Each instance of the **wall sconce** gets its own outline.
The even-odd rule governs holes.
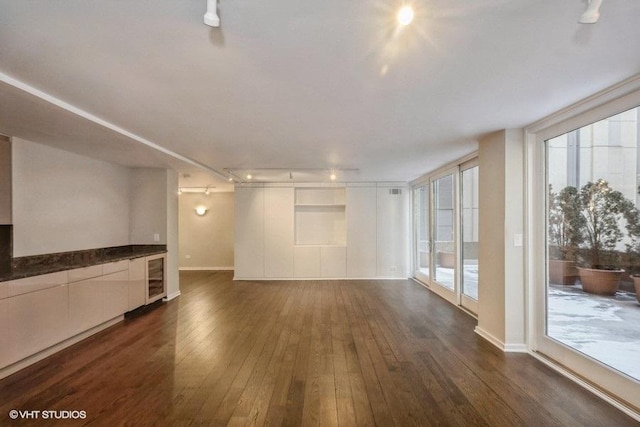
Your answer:
[[[204,216],[206,214],[207,210],[207,208],[202,206],[199,206],[195,208],[195,210],[196,214],[200,216]]]

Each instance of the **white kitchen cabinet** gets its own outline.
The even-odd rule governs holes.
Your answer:
[[[9,364],[11,359],[15,353],[15,344],[10,340],[9,333],[9,325],[11,320],[8,316],[8,306],[9,304],[8,299],[0,299],[0,342],[3,345],[0,345],[0,367],[3,367]],[[1,288],[5,283],[0,283]],[[13,328],[16,325],[10,324]]]
[[[324,247],[320,247],[320,277],[325,278],[344,278],[346,274],[346,247],[332,246],[328,246]]]
[[[320,277],[320,247],[316,246],[296,246],[294,250],[294,276],[297,278],[316,278]]]
[[[87,267],[68,270],[68,283],[76,282],[84,280],[101,276],[103,273],[103,265],[101,264]]]
[[[67,315],[68,311],[68,285],[59,285],[50,288],[23,294],[2,300],[3,310],[6,316],[8,340],[2,343],[8,347],[2,361],[2,366],[8,365],[45,349],[67,338],[69,332]]]
[[[348,244],[346,257],[347,261],[346,276],[352,278],[365,278],[376,277],[377,269],[377,187],[348,187],[346,195],[347,199],[347,240]]]
[[[46,289],[62,285],[67,284],[67,272],[65,271],[46,274],[20,279],[14,280],[2,283],[1,286],[6,289],[6,297],[10,297]]]
[[[69,323],[71,336],[78,334],[98,325],[107,319],[104,318],[104,302],[103,281],[101,276],[93,278],[79,281],[69,284]]]
[[[140,257],[129,261],[128,280],[128,311],[130,311],[145,305],[146,297],[146,257]]]
[[[268,278],[283,278],[292,277],[294,273],[294,188],[278,187],[273,188],[267,187],[264,191],[264,276]]]
[[[129,262],[129,261],[125,259],[120,261],[112,262],[105,264],[102,265],[102,273],[103,275],[107,275],[113,273],[128,270]]]
[[[112,319],[121,315],[128,311],[128,299],[129,275],[127,270],[122,270],[114,273],[108,274],[102,276],[103,297],[103,317],[104,321]]]
[[[240,278],[264,278],[264,188],[258,187],[244,186],[246,187],[236,187],[235,192],[235,277]]]

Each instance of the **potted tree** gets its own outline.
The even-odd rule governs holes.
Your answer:
[[[612,189],[606,180],[601,179],[595,182],[589,182],[581,188],[579,194],[581,206],[580,213],[584,221],[584,243],[586,247],[587,267],[578,268],[582,287],[585,292],[603,295],[615,295],[618,288],[618,283],[623,272],[619,267],[618,253],[614,252],[617,246],[622,240],[623,235],[620,225],[623,219],[627,218],[634,207],[632,202],[625,198],[621,192]]]
[[[640,211],[634,207],[627,215],[627,222],[626,226],[630,242],[626,244],[627,250],[627,257],[628,261],[627,272],[633,281],[636,295],[638,302],[640,302]]]
[[[575,260],[579,245],[583,242],[583,230],[585,223],[584,217],[580,213],[580,197],[577,187],[567,186],[556,194],[549,185],[549,213],[548,218],[549,258],[549,281],[556,284],[573,285],[578,276]]]

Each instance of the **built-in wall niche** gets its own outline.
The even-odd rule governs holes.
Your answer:
[[[344,186],[335,188],[295,188],[295,245],[303,245],[346,246],[346,222],[345,205],[346,195]]]

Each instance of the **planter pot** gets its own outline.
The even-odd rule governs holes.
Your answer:
[[[621,276],[624,271],[622,270],[604,270],[584,268],[578,267],[579,274],[583,290],[588,293],[611,296],[615,295],[618,288],[618,284]]]
[[[550,283],[564,285],[573,285],[578,277],[578,270],[575,265],[574,261],[553,260],[549,260],[549,279]]]
[[[640,277],[632,276],[632,277],[634,284],[636,295],[638,302],[640,302]]]
[[[454,268],[455,266],[455,252],[439,251],[437,253],[438,258],[439,266],[445,268]]]

